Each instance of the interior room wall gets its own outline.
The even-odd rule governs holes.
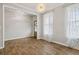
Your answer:
[[[55,8],[53,11],[54,16],[53,21],[54,25],[53,23],[54,27],[53,25],[54,35],[53,34],[54,39],[53,40],[51,40],[61,44],[66,45],[67,45],[66,30],[64,29],[66,29],[65,26],[65,8],[62,6]]]
[[[55,8],[53,12],[54,12],[54,37],[53,35],[54,39],[53,38],[52,42],[55,42],[66,46],[74,48],[79,50],[79,45],[78,40],[68,39],[66,35],[66,27],[67,29],[66,24],[66,19],[67,21],[66,16],[65,14],[67,13],[65,13],[67,5],[66,7],[61,6],[56,8]],[[71,43],[72,40],[74,43]],[[73,5],[74,5],[74,4],[73,3]],[[70,42],[69,43],[69,41],[70,41]]]
[[[3,46],[3,26],[2,28],[3,24],[3,7],[1,2],[0,5],[0,48],[4,47]]]
[[[53,32],[54,30],[53,35],[53,39],[49,42],[54,42],[57,43],[68,46],[67,41],[66,35],[65,31],[66,33],[65,26],[65,10],[63,6],[60,6],[52,10],[53,12],[53,17],[52,15],[53,19]],[[47,40],[49,41],[49,39]],[[42,31],[41,30],[41,32],[42,32]]]
[[[33,22],[33,24],[36,24],[34,22],[37,21],[37,16],[35,15],[32,16]],[[34,29],[33,33],[35,30],[35,26],[33,27]],[[34,32],[33,35],[34,37]],[[37,29],[36,28],[36,30],[37,30]]]
[[[33,22],[32,24],[33,19],[32,21],[32,16],[31,16],[28,14],[23,12],[23,11],[9,8],[5,7],[5,40],[9,40],[18,38],[31,37],[33,34]]]
[[[37,39],[43,39],[43,20],[42,22],[43,19],[41,14],[37,15]]]

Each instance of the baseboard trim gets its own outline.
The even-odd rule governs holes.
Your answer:
[[[69,46],[67,45],[59,42],[53,41],[49,41],[45,39],[41,39],[52,43],[61,44],[59,45]]]
[[[64,46],[69,47],[67,44],[59,43],[61,42],[51,41],[53,42]]]
[[[26,38],[26,36],[22,36],[24,37],[19,37],[8,39],[3,40],[5,41],[13,40],[17,39]],[[30,35],[30,37],[31,37],[31,36]],[[27,36],[27,38],[28,38],[28,37]]]
[[[0,47],[0,49],[3,49],[5,47]]]
[[[69,45],[58,42],[54,41],[49,41],[47,42],[54,43],[67,47],[70,48],[77,50],[79,50],[79,49],[71,47]],[[41,39],[43,40],[45,39]],[[46,41],[48,40],[45,40]]]
[[[66,47],[71,48],[77,50],[79,50],[79,49],[71,47],[68,45],[61,43],[55,42],[53,43],[59,44]]]

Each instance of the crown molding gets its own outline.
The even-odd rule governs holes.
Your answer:
[[[28,8],[15,3],[4,3],[3,5],[4,9],[5,7],[10,8],[15,10],[19,10],[23,11],[23,12],[28,14],[37,15],[38,13],[33,10],[32,10]]]

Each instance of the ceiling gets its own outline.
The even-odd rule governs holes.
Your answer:
[[[21,9],[25,9],[23,10],[27,11],[35,13],[38,13],[36,9],[37,5],[41,3],[7,3],[4,5],[8,5],[8,7],[12,5],[15,7],[16,6],[20,8]],[[60,6],[65,5],[65,3],[43,3],[45,6],[45,11],[43,12],[42,13],[52,10],[57,7]]]
[[[55,8],[64,4],[65,3],[44,3],[45,7],[45,11],[43,12],[49,11]],[[20,5],[30,9],[31,10],[37,12],[36,8],[39,3],[21,3]]]

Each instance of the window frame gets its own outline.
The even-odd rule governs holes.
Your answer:
[[[72,5],[66,7],[65,10],[65,24],[66,22],[65,26],[66,32],[66,37],[69,39],[79,39],[79,37],[75,36],[77,37],[69,37],[69,33],[67,32],[70,32],[70,28],[68,31],[69,23],[76,23],[79,22],[79,19],[78,22],[75,18],[74,22],[72,19],[71,21],[68,19],[69,15],[68,17],[68,12],[71,10],[68,10],[72,8],[72,9],[75,8],[79,8],[79,5],[78,7],[79,4],[72,4]],[[75,13],[76,13],[76,12],[75,11]],[[75,16],[76,18],[76,15]],[[75,25],[76,25],[77,24],[75,24]],[[79,31],[79,30],[78,29],[78,31]],[[75,33],[75,35],[76,35],[76,34]],[[69,8],[69,9],[68,9],[68,8]]]
[[[53,12],[48,12],[48,13],[46,13],[43,15],[43,36],[45,35],[44,33],[44,26],[47,25],[49,28],[51,28],[52,25],[52,34],[50,35],[50,34],[45,34],[50,36],[54,34],[54,31],[53,31],[54,29],[53,29],[53,25],[54,23],[53,22],[54,22],[54,19],[53,20],[54,16],[53,16]],[[50,22],[50,20],[49,20],[49,23],[47,24],[44,23],[44,18],[47,16],[47,17],[49,17],[49,19],[51,19],[51,16],[52,16],[52,23]],[[49,29],[49,32],[50,32],[50,29]],[[48,16],[47,15],[48,15]]]

